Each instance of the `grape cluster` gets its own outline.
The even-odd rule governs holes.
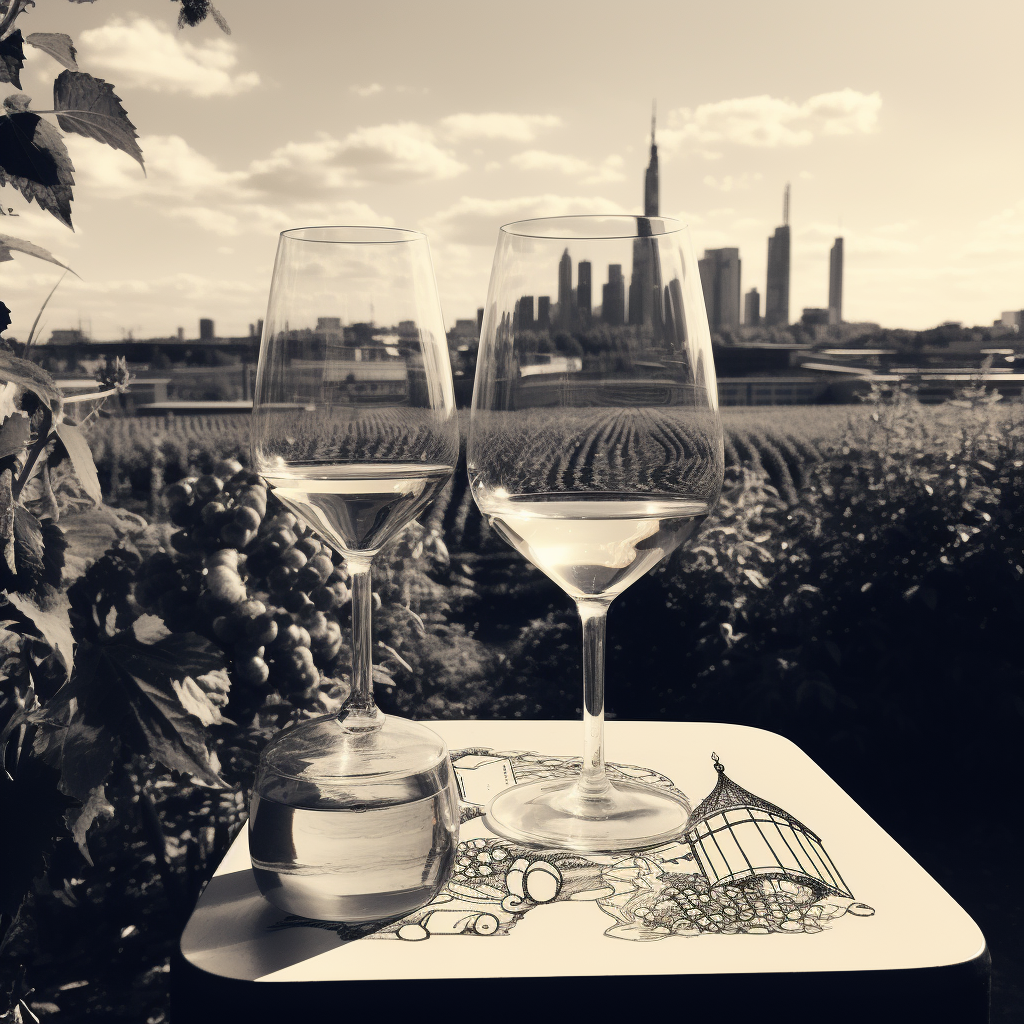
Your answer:
[[[821,931],[824,921],[842,912],[842,908],[818,901],[816,895],[809,887],[785,880],[769,880],[742,887],[726,886],[711,889],[706,878],[699,874],[664,875],[662,880],[671,883],[652,894],[648,894],[629,908],[635,923],[661,933],[698,935],[703,933],[742,934],[766,934],[776,932],[798,932],[811,933]]]
[[[218,643],[232,658],[232,678],[256,693],[274,690],[293,705],[306,706],[332,688],[340,689],[339,675],[343,640],[337,616],[350,601],[349,577],[339,558],[291,513],[280,508],[259,479],[233,459],[216,462],[212,473],[180,481],[165,489],[171,520],[179,529],[170,539],[176,554],[161,551],[147,559],[135,599],[146,610],[157,611],[172,630],[196,630]]]
[[[507,849],[500,846],[495,846],[482,839],[459,841],[456,854],[456,861],[453,871],[452,880],[464,884],[472,884],[473,880],[485,880],[491,884],[504,885],[505,874],[514,860]]]

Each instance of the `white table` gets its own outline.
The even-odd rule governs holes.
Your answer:
[[[607,725],[607,757],[628,775],[683,790],[695,810],[720,782],[711,753],[718,754],[732,804],[739,786],[755,796],[747,809],[719,813],[689,837],[720,829],[699,844],[683,840],[654,850],[580,858],[516,846],[489,833],[478,816],[460,826],[461,858],[452,881],[434,904],[394,924],[357,931],[335,924],[289,919],[261,898],[250,870],[246,831],[240,833],[205,890],[183,934],[174,974],[175,1022],[215,1019],[218,998],[236,1011],[245,1003],[245,1022],[274,1018],[276,999],[289,1008],[332,1006],[385,981],[389,1006],[425,1007],[445,980],[494,1003],[496,1013],[513,982],[516,995],[507,1012],[540,1020],[568,979],[590,979],[584,989],[610,1012],[627,1012],[648,994],[739,1019],[746,1004],[759,1020],[796,1019],[808,1014],[822,1020],[987,1020],[988,956],[984,937],[974,922],[924,870],[794,744],[774,733],[721,723],[614,722]],[[463,721],[428,723],[447,740],[467,796],[479,800],[503,785],[545,772],[561,773],[582,748],[582,726],[577,722]],[[757,857],[729,848],[729,841],[751,851],[755,831],[769,838]],[[768,877],[772,848],[793,862]]]

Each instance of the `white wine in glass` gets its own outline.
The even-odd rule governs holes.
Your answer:
[[[458,458],[459,436],[445,334],[426,239],[419,233],[390,228],[320,227],[288,230],[281,235],[261,347],[253,412],[252,463],[281,502],[346,559],[352,592],[352,693],[340,711],[287,728],[268,744],[260,759],[249,820],[250,851],[256,880],[263,894],[280,909],[299,916],[354,923],[398,917],[428,903],[448,880],[457,847],[459,812],[454,778],[444,741],[424,725],[380,713],[372,697],[370,566],[375,555],[423,510],[450,479]]]
[[[604,648],[607,610],[615,597],[694,535],[718,499],[724,471],[722,435],[708,325],[696,263],[685,226],[666,218],[604,216],[548,218],[506,225],[501,229],[485,308],[475,382],[468,451],[469,486],[482,514],[498,534],[574,599],[582,620],[584,655],[584,754],[580,778],[540,781],[503,790],[487,807],[487,823],[495,832],[520,842],[587,852],[613,852],[659,845],[681,834],[688,819],[688,805],[669,791],[608,779],[604,764]],[[591,280],[602,267],[608,267],[600,305],[593,304]],[[628,289],[622,267],[631,267]]]

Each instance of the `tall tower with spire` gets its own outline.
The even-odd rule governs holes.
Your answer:
[[[765,323],[769,326],[787,326],[789,322],[790,260],[790,228],[789,224],[790,186],[787,182],[784,194],[783,225],[776,229],[773,236],[768,240],[768,259],[765,316]]]
[[[657,147],[655,139],[656,117],[656,101],[652,109],[650,155],[649,165],[646,170],[644,189],[644,217],[659,217],[659,176]]]

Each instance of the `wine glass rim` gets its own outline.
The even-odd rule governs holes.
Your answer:
[[[280,237],[296,241],[330,244],[395,244],[426,239],[425,234],[416,230],[380,225],[311,225],[286,229],[280,233]],[[314,237],[308,232],[337,233],[339,237]],[[372,237],[355,237],[356,233],[368,234]],[[345,233],[351,233],[351,237],[342,237]]]
[[[580,215],[566,215],[529,218],[501,225],[500,232],[514,236],[558,240],[605,239],[622,239],[644,237],[659,237],[687,230],[687,225],[675,218],[663,216],[650,217],[624,214],[584,214]],[[613,223],[631,224],[633,230],[623,230],[621,234],[588,234],[579,232],[562,234],[529,230],[530,226],[559,222],[578,223],[586,221],[609,221]],[[640,222],[646,222],[648,232],[641,232]]]

